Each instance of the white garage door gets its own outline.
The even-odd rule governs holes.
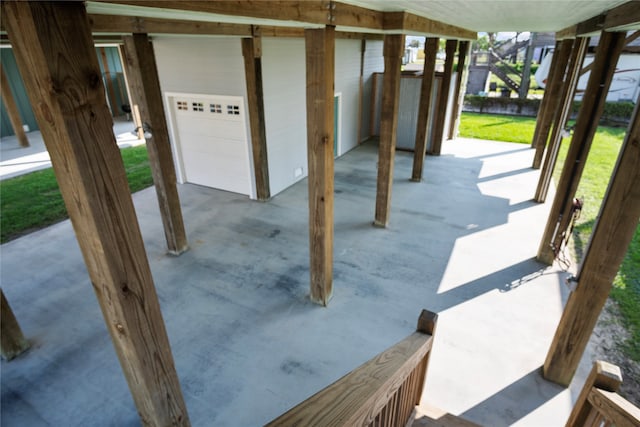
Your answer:
[[[187,182],[247,195],[251,195],[251,179],[243,97],[239,97],[187,94],[189,95],[174,95],[169,97],[173,115],[177,146],[184,176]]]

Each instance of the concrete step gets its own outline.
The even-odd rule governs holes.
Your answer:
[[[451,414],[438,408],[426,404],[422,404],[417,407],[412,415],[412,417],[407,424],[407,427],[481,427],[481,426],[457,416]]]

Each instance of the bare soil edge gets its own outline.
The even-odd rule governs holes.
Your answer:
[[[630,335],[622,324],[621,317],[617,303],[611,299],[608,299],[591,336],[589,343],[593,360],[603,360],[619,366],[622,372],[623,382],[621,387],[620,394],[635,405],[640,407],[640,363],[634,361],[625,356],[621,348],[625,340],[629,339]]]

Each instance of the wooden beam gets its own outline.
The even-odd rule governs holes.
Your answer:
[[[90,19],[92,31],[98,33],[110,32],[123,33],[183,34],[196,35],[224,35],[251,36],[251,25],[241,24],[234,24],[215,22],[207,22],[187,20],[153,18],[149,17],[91,14]]]
[[[560,111],[556,113],[549,145],[543,164],[534,198],[535,202],[544,203],[546,199],[559,153],[564,131],[573,106],[573,101],[582,66],[587,50],[589,39],[580,37],[575,39],[573,44],[572,51],[567,71],[567,76],[563,85],[561,97]]]
[[[405,35],[386,35],[383,48],[384,62],[384,69],[381,110],[379,146],[377,188],[374,225],[380,227],[386,227],[389,221],[391,200],[398,117],[401,68],[401,61],[404,51]]]
[[[15,135],[21,147],[29,147],[30,145],[24,129],[23,124],[19,110],[11,89],[10,84],[3,67],[0,62],[0,91],[2,100],[6,108],[6,111]]]
[[[465,74],[465,69],[467,66],[466,61],[469,51],[470,45],[470,41],[460,41],[458,48],[458,60],[456,70],[456,76],[453,103],[450,119],[448,133],[448,139],[454,139],[456,136],[456,131],[460,113],[461,111],[460,107],[463,102],[463,94],[461,95],[461,90],[463,82],[463,77]]]
[[[334,176],[334,90],[335,56],[335,28],[328,25],[325,29],[305,29],[306,74],[308,177],[310,265],[310,299],[326,307],[332,295],[333,236]]]
[[[31,346],[25,338],[12,310],[7,301],[0,287],[0,355],[6,360],[11,360],[25,351]]]
[[[534,169],[540,169],[554,119],[562,100],[561,94],[568,63],[573,45],[573,39],[566,39],[558,42],[559,48],[555,51],[552,60],[552,66],[549,73],[550,77],[547,82],[545,90],[544,97],[547,101],[538,117],[534,134],[538,138],[533,141],[535,152],[532,167]]]
[[[569,297],[544,364],[544,374],[547,379],[567,386],[573,377],[593,330],[611,289],[613,281],[626,254],[640,219],[640,170],[640,109],[637,105],[624,141],[585,254],[577,276],[577,287]],[[622,33],[607,33],[619,38]]]
[[[625,34],[602,32],[594,61],[594,66],[590,76],[576,123],[572,140],[557,188],[554,200],[540,245],[537,257],[540,262],[551,264],[555,258],[565,236],[566,231],[571,220],[571,212],[573,201],[603,109],[619,56],[624,44]]]
[[[444,132],[451,80],[455,53],[458,42],[457,40],[447,40],[445,47],[446,57],[444,67],[444,72],[438,96],[437,105],[434,120],[434,128],[433,139],[431,147],[430,154],[435,155],[440,155],[444,136]]]
[[[568,427],[584,427],[592,406],[588,403],[588,397],[593,387],[612,392],[617,392],[622,384],[622,375],[619,367],[607,362],[598,360],[594,362],[592,369],[583,386],[565,426]]]
[[[565,39],[571,39],[576,38],[577,25],[573,25],[556,32],[555,35],[555,40],[557,41]]]
[[[576,25],[576,36],[588,36],[591,34],[595,34],[599,33],[603,30],[605,19],[605,15],[597,15]]]
[[[119,108],[111,76],[105,47],[101,47],[97,49],[99,49],[100,53],[100,57],[104,71],[103,76],[103,81],[106,81],[106,89],[107,95],[109,102],[109,106],[113,116],[119,115]]]
[[[127,181],[121,154],[114,137],[111,116],[107,107],[99,67],[83,2],[38,2],[2,1],[2,10],[18,64],[37,119],[54,168],[61,192],[110,334],[143,424],[152,425],[189,425],[189,421],[137,219]]]
[[[417,182],[422,181],[424,160],[426,152],[427,142],[427,135],[431,114],[431,107],[433,88],[435,77],[436,56],[439,48],[439,38],[426,38],[424,52],[425,56],[419,104],[413,165],[411,180]]]
[[[162,97],[153,47],[146,33],[123,37],[126,54],[126,66],[133,104],[138,108],[143,128],[147,127],[151,135],[147,140],[147,145],[151,170],[154,182],[164,228],[169,254],[179,255],[187,250],[188,246],[177,188],[176,173],[164,110]]]
[[[206,13],[246,17],[251,18],[301,22],[313,24],[333,25],[331,18],[330,1],[311,1],[297,0],[289,1],[285,0],[259,1],[232,0],[218,1],[200,1],[186,0],[177,2],[158,0],[98,0],[101,2],[149,8],[157,8]]]
[[[640,7],[637,1],[631,0],[607,12],[605,17],[603,26],[606,31],[616,31],[630,29],[640,29]]]
[[[262,53],[261,42],[261,37],[257,35],[251,38],[243,38],[241,42],[245,68],[245,77],[247,89],[247,99],[249,116],[254,172],[256,183],[256,195],[258,200],[265,201],[269,200],[270,196],[269,166],[268,164],[264,106],[263,88],[262,67],[261,57]]]
[[[400,31],[404,33],[415,33],[454,39],[467,40],[473,40],[477,39],[477,33],[463,28],[437,21],[424,17],[406,12],[385,12],[383,28],[386,31]]]

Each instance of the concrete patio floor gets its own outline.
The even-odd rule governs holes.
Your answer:
[[[178,186],[191,249],[178,258],[167,255],[154,188],[133,195],[189,415],[193,426],[256,426],[264,424],[412,332],[422,307],[439,313],[439,323],[422,401],[485,426],[563,426],[591,365],[591,353],[586,354],[570,389],[545,382],[539,372],[568,294],[563,273],[558,267],[546,268],[534,259],[550,205],[531,202],[539,172],[530,169],[533,152],[525,145],[460,139],[444,143],[442,157],[426,157],[424,182],[409,183],[413,153],[397,152],[390,227],[381,229],[371,227],[375,202],[377,147],[369,142],[336,160],[334,295],[327,309],[313,304],[308,300],[308,216],[306,179],[263,204],[238,195],[188,184]],[[1,246],[1,286],[33,348],[13,362],[2,361],[2,426],[134,426],[140,423],[103,320],[69,220]]]

